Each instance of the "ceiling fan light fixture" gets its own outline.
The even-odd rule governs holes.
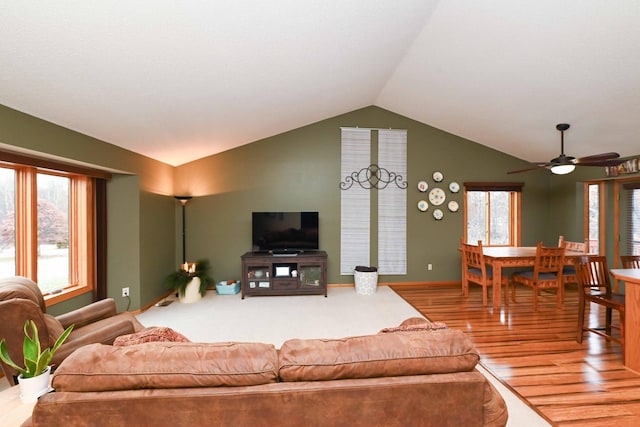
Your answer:
[[[519,170],[507,172],[509,174],[523,172],[545,168],[549,168],[553,174],[564,175],[573,172],[576,166],[589,166],[606,167],[619,165],[624,162],[616,152],[609,152],[597,154],[579,158],[565,155],[564,150],[564,132],[570,128],[570,125],[565,123],[556,124],[556,129],[561,132],[560,155],[548,162],[538,162],[532,163],[529,167]]]
[[[568,174],[574,171],[576,165],[572,164],[562,164],[560,165],[555,165],[551,167],[551,172],[557,175],[563,175]]]

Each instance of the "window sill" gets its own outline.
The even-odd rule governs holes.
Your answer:
[[[44,296],[45,305],[49,307],[56,304],[73,298],[83,294],[92,292],[92,290],[89,286],[83,285],[78,285],[74,286],[71,286],[65,289],[58,293],[52,294],[48,294]]]

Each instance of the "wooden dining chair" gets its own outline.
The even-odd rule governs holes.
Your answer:
[[[493,273],[491,267],[486,265],[483,252],[482,241],[479,240],[477,245],[466,244],[462,238],[461,243],[463,263],[463,270],[462,275],[464,296],[468,296],[468,290],[470,282],[482,286],[483,305],[488,306],[488,289],[493,285]],[[509,280],[507,276],[501,276],[501,286],[505,287],[505,301],[508,306],[508,282]]]
[[[613,292],[610,280],[606,256],[585,256],[576,264],[576,268],[580,290],[579,295],[579,307],[577,337],[577,342],[582,343],[584,331],[596,333],[608,340],[617,342],[621,345],[624,363],[625,313],[625,295]],[[586,306],[591,306],[591,302],[605,307],[605,326],[598,325],[593,327],[589,326],[589,320],[585,321]],[[612,309],[619,312],[619,325],[612,325]],[[619,329],[619,337],[612,335],[612,329]]]
[[[542,242],[538,242],[536,250],[535,264],[532,270],[514,272],[511,277],[511,296],[513,301],[516,302],[516,284],[521,284],[532,288],[533,292],[533,307],[536,312],[538,308],[538,298],[540,290],[556,289],[557,299],[557,306],[561,308],[564,297],[563,272],[565,253],[565,249],[564,245],[559,247],[546,247],[542,245]]]
[[[564,236],[560,235],[558,245],[560,248],[564,243],[566,251],[571,251],[578,252],[586,254],[588,253],[588,247],[586,242],[578,242],[568,241],[564,240]],[[571,283],[577,283],[577,279],[576,270],[573,265],[565,265],[563,268],[563,285]]]
[[[630,268],[640,268],[640,255],[629,255],[625,256],[621,256],[621,261],[623,268],[627,269]]]

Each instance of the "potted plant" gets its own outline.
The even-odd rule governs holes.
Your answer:
[[[165,287],[177,291],[181,302],[188,303],[197,301],[206,294],[206,290],[213,281],[209,274],[210,268],[209,260],[202,259],[194,263],[186,263],[182,265],[180,269],[170,274],[165,280]]]
[[[53,347],[42,350],[40,345],[36,323],[32,320],[26,320],[24,327],[25,337],[23,347],[24,363],[24,367],[18,366],[11,358],[8,352],[5,339],[0,340],[0,358],[5,363],[20,372],[18,378],[21,394],[21,400],[26,403],[32,403],[38,400],[37,398],[49,391],[49,383],[51,367],[49,365],[55,353],[67,338],[71,332],[74,325],[69,326],[58,338]]]

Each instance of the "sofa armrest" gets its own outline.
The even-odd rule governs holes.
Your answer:
[[[508,410],[504,399],[491,383],[487,380],[485,384],[485,393],[483,405],[483,427],[500,427],[506,425],[508,418]]]
[[[101,300],[67,313],[55,317],[62,325],[64,329],[73,324],[75,329],[108,317],[114,316],[116,313],[116,306],[115,301],[111,298]]]

